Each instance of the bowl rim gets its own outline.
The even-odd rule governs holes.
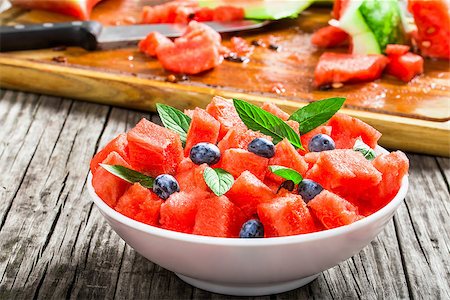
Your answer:
[[[344,235],[374,223],[388,215],[398,207],[404,199],[407,193],[409,185],[409,175],[407,174],[402,178],[402,182],[399,190],[393,199],[386,205],[378,211],[351,224],[331,229],[311,233],[288,236],[267,238],[249,239],[216,237],[196,235],[168,230],[143,223],[132,219],[118,212],[109,206],[96,194],[92,185],[92,174],[89,172],[87,181],[88,191],[93,201],[103,214],[105,214],[116,221],[134,229],[159,237],[175,240],[191,243],[228,246],[252,247],[271,246],[314,241]]]

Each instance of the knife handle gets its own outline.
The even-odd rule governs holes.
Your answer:
[[[40,49],[61,46],[76,46],[81,47],[87,50],[94,50],[97,46],[97,38],[102,29],[102,25],[98,22],[92,21],[85,22],[77,21],[64,23],[49,23],[26,25],[4,26],[0,26],[0,52],[22,50]]]

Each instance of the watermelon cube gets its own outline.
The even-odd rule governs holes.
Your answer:
[[[261,157],[246,150],[242,149],[236,149],[232,148],[227,150],[222,153],[222,157],[219,163],[219,167],[225,170],[230,173],[236,178],[240,176],[244,171],[248,170],[260,180],[264,180],[264,178],[268,169],[268,165],[269,159]]]
[[[295,170],[304,176],[308,169],[308,165],[305,161],[303,157],[301,156],[287,139],[284,139],[275,146],[275,154],[269,161],[269,165],[279,165],[283,166],[288,167]],[[272,173],[268,171],[267,175],[268,179],[280,183],[285,180],[283,178]]]
[[[183,150],[180,138],[177,134],[170,130],[155,124],[143,118],[135,127],[128,132],[127,137],[128,141],[129,157],[130,163],[134,169],[149,175],[155,177],[161,174],[174,174],[177,166],[183,158]]]
[[[249,130],[243,126],[237,126],[230,129],[222,140],[218,144],[219,149],[223,152],[228,149],[233,148],[238,148],[247,150],[250,142],[257,138],[264,138],[271,141],[273,139],[269,136],[267,136],[257,131]]]
[[[163,44],[172,44],[173,42],[165,36],[158,32],[151,32],[145,39],[139,42],[138,46],[140,51],[145,54],[152,57],[156,55],[157,51],[156,51],[159,46]]]
[[[316,163],[320,156],[320,152],[309,152],[305,154],[304,159],[305,161],[308,165],[308,170],[312,168]]]
[[[320,134],[325,134],[329,136],[331,136],[332,127],[330,126],[320,126],[316,128],[305,134],[301,135],[301,142],[303,146],[305,149],[303,150],[299,149],[298,152],[302,155],[304,155],[309,152],[308,147],[308,145],[310,141],[315,135]]]
[[[324,189],[321,193],[308,202],[307,206],[308,206],[316,217],[322,224],[326,229],[334,228],[350,224],[354,222],[363,218],[362,216],[358,214],[358,209],[353,205],[349,202],[335,194]]]
[[[199,165],[194,164],[190,158],[184,158],[179,165],[177,169],[176,178],[179,184],[181,190],[186,190],[186,191],[194,189],[200,189],[206,191],[210,191],[209,187],[206,184],[203,175],[205,168],[209,165],[205,164]]]
[[[220,127],[219,140],[221,140],[231,128],[238,126],[245,126],[241,120],[238,114],[231,101],[221,97],[215,96],[210,103],[206,106],[206,111],[217,120],[219,121]]]
[[[185,147],[184,152],[185,156],[189,156],[190,151],[192,147],[201,142],[206,142],[216,144],[219,134],[220,127],[220,123],[210,115],[204,110],[199,108],[195,108],[190,126],[187,134],[187,138]]]
[[[350,201],[354,199],[358,199],[365,191],[374,186],[378,185],[382,177],[381,173],[360,153],[352,150],[337,149],[335,150],[320,152],[319,157],[313,167],[307,172],[306,177],[319,183],[326,189],[331,191]]]
[[[382,134],[374,128],[360,120],[344,114],[336,113],[329,121],[327,125],[332,127],[331,136],[335,143],[337,149],[352,149],[354,145],[356,140],[361,136],[362,141],[372,148],[374,149],[377,145],[378,141]]]
[[[120,197],[114,209],[126,216],[143,223],[155,226],[159,225],[160,206],[163,202],[158,196],[148,189],[144,187],[138,183],[135,183]]]
[[[238,237],[240,229],[245,220],[244,216],[240,209],[235,205],[225,196],[213,196],[202,201],[199,205],[198,211],[195,219],[195,223],[193,231],[193,234],[220,237]]]
[[[111,141],[100,151],[93,157],[90,163],[90,169],[93,175],[100,166],[99,165],[111,152],[116,151],[126,162],[128,159],[128,146],[127,135],[124,133],[119,135]]]
[[[262,223],[263,223],[266,237],[272,237],[293,235],[309,233],[317,230],[314,220],[301,196],[293,194],[288,194],[282,197],[275,198],[272,203],[263,203],[257,206],[258,215]]]
[[[131,185],[131,184],[116,176],[112,174],[100,166],[93,175],[92,181],[92,185],[96,193],[105,203],[114,208],[118,200],[125,192]],[[103,160],[102,164],[113,165],[120,165],[128,168],[132,168],[117,152],[113,151]]]
[[[287,121],[289,118],[290,117],[288,113],[285,112],[276,105],[270,102],[264,102],[261,106],[262,109],[276,116],[285,121]]]
[[[249,171],[244,171],[235,181],[232,187],[225,195],[236,205],[241,209],[245,216],[249,218],[256,213],[257,207],[260,203],[264,203],[272,201],[275,195],[270,188]]]

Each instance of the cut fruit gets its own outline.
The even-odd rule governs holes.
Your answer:
[[[243,149],[229,149],[222,153],[222,158],[219,164],[221,168],[232,174],[235,178],[239,177],[244,171],[248,170],[260,180],[264,180],[264,178],[268,169],[268,159],[259,156]]]
[[[288,140],[285,139],[279,143],[275,147],[275,156],[269,159],[269,165],[278,165],[290,168],[295,170],[304,176],[307,170],[308,170],[308,166],[304,159],[296,150],[291,144]],[[267,178],[275,182],[280,183],[285,180],[281,177],[272,173],[273,172],[267,172]]]
[[[325,134],[329,136],[331,136],[332,127],[330,126],[320,126],[316,128],[305,134],[301,135],[301,142],[304,148],[304,150],[298,149],[298,152],[302,155],[304,155],[309,152],[308,147],[308,145],[310,141],[315,135],[320,134]]]
[[[206,142],[216,144],[219,136],[220,124],[217,120],[210,115],[204,110],[199,108],[195,108],[187,135],[186,144],[184,151],[185,156],[189,156],[190,151],[192,147],[201,142]]]
[[[336,47],[345,43],[349,41],[349,36],[346,32],[341,29],[337,27],[331,26],[326,26],[318,30],[312,35],[311,42],[314,45],[321,48],[331,48]]]
[[[264,138],[272,142],[272,138],[261,133],[252,130],[248,130],[243,126],[236,126],[228,131],[224,138],[217,144],[221,152],[223,152],[228,149],[233,148],[238,148],[242,149],[247,150],[250,142],[257,138]]]
[[[389,55],[388,57],[390,61],[386,69],[387,74],[392,75],[405,82],[409,82],[417,75],[423,73],[424,67],[424,62],[423,58],[419,55],[409,52],[402,55]]]
[[[206,111],[217,120],[218,120],[220,124],[220,128],[219,141],[223,138],[230,129],[238,126],[241,127],[245,127],[244,123],[241,120],[236,110],[231,101],[228,101],[224,98],[218,96],[214,96],[212,100],[207,106]]]
[[[206,191],[209,191],[209,187],[206,184],[203,175],[204,171],[208,165],[207,164],[197,165],[192,162],[190,158],[187,157],[182,160],[177,169],[176,178],[182,191],[184,190],[187,191],[194,189],[198,189]]]
[[[99,164],[106,159],[109,154],[114,151],[122,157],[126,161],[128,161],[128,146],[127,135],[124,133],[119,135],[107,144],[102,150],[95,154],[90,163],[90,170],[93,175],[99,167],[100,168]]]
[[[287,121],[289,118],[289,114],[285,112],[276,105],[270,102],[264,102],[261,106],[262,109],[276,116],[285,121]]]
[[[158,32],[151,32],[144,40],[140,41],[138,45],[140,52],[144,53],[147,55],[152,57],[157,55],[157,48],[161,45],[173,44],[172,43],[172,41],[163,35]]]

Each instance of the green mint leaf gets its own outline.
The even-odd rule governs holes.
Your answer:
[[[179,110],[170,106],[163,104],[158,103],[156,106],[159,115],[164,126],[169,129],[179,134],[181,140],[184,147],[186,140],[187,134],[191,122],[191,118]]]
[[[101,164],[99,165],[112,174],[130,183],[140,183],[143,187],[148,188],[152,188],[153,186],[154,178],[151,177],[136,171],[123,166],[117,165],[111,165]]]
[[[342,106],[347,98],[335,97],[321,100],[313,102],[301,108],[295,112],[290,116],[289,120],[297,121],[300,125],[300,134],[305,134],[328,121]]]
[[[259,131],[264,134],[272,137],[274,144],[279,143],[284,137],[296,148],[304,149],[302,145],[298,134],[287,124],[283,120],[268,112],[254,105],[244,101],[236,99],[233,99],[233,103],[241,120],[250,130]]]
[[[276,165],[270,165],[269,168],[271,172],[287,180],[290,180],[294,182],[294,184],[299,184],[303,179],[302,175],[295,170],[291,169],[287,167]]]
[[[225,194],[232,186],[234,182],[234,177],[229,173],[224,170],[219,168],[215,168],[207,167],[204,171],[203,175],[205,182],[208,186],[217,196],[221,196]]]
[[[376,155],[375,151],[362,141],[363,140],[357,139],[353,148],[354,151],[361,152],[365,158],[371,161],[372,160],[376,157]]]

